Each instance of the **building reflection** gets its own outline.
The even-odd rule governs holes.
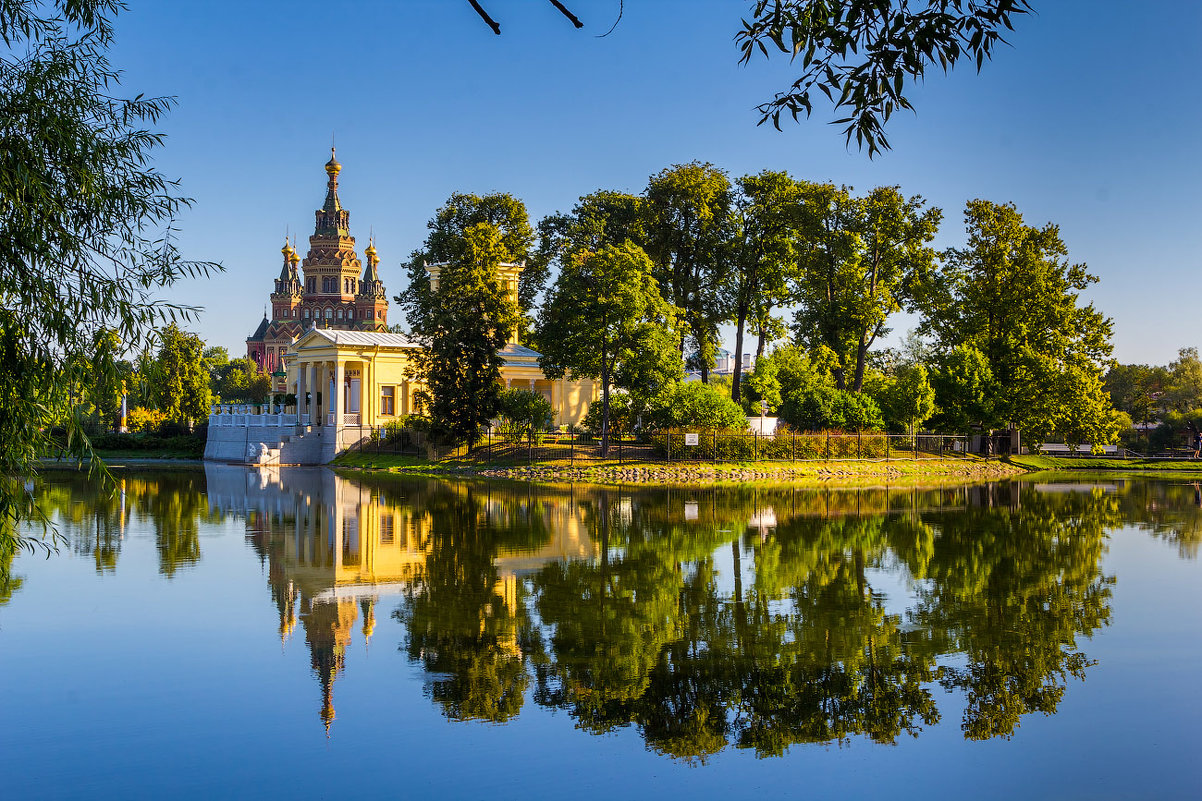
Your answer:
[[[247,538],[264,564],[283,643],[300,627],[321,692],[319,715],[328,733],[335,716],[335,690],[353,640],[370,641],[387,598],[387,616],[403,626],[402,652],[423,671],[427,695],[448,719],[506,722],[529,703],[566,712],[582,730],[601,733],[633,725],[652,750],[676,758],[701,761],[730,745],[776,756],[794,744],[840,742],[856,736],[890,744],[941,720],[934,687],[957,691],[967,700],[960,728],[973,740],[1012,736],[1026,714],[1053,714],[1071,679],[1081,679],[1092,664],[1076,644],[1108,624],[1112,579],[1100,571],[1106,533],[1123,521],[1123,493],[1110,486],[1024,483],[897,488],[585,488],[360,476],[350,480],[320,468],[245,468],[211,465],[207,469],[209,512],[243,516]]]
[[[335,715],[334,684],[345,668],[347,652],[356,631],[368,645],[376,627],[376,607],[381,598],[400,596],[423,581],[433,549],[434,518],[426,504],[432,492],[456,496],[462,488],[436,481],[396,492],[349,480],[323,468],[251,468],[205,463],[209,502],[212,512],[240,515],[246,519],[247,538],[266,566],[272,598],[278,612],[281,643],[291,638],[299,622],[322,693],[320,716],[328,732]],[[593,558],[596,551],[584,527],[582,511],[568,503],[546,503],[544,499],[515,504],[510,496],[486,497],[471,509],[478,523],[494,528],[527,527],[533,506],[538,504],[539,519],[547,523],[534,542],[496,550],[493,560],[496,576],[491,588],[503,608],[493,612],[516,614],[520,578],[556,561]],[[512,636],[506,646],[521,659],[521,647]]]

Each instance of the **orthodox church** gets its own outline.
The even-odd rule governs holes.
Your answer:
[[[356,254],[354,237],[349,233],[349,211],[343,208],[338,195],[338,178],[341,168],[331,147],[331,158],[326,164],[327,190],[323,207],[315,212],[316,222],[314,233],[309,239],[309,251],[303,262],[292,244],[286,241],[282,249],[283,263],[270,298],[271,317],[265,314],[254,333],[246,339],[247,357],[264,372],[275,375],[273,386],[278,391],[285,391],[283,356],[302,333],[314,328],[356,331],[386,331],[388,304],[385,288],[378,271],[379,258],[371,240],[364,252],[366,268]]]
[[[405,335],[387,331],[388,302],[373,241],[365,248],[366,268],[360,263],[349,228],[349,214],[338,198],[338,178],[341,168],[333,153],[325,166],[328,190],[303,262],[290,242],[282,248],[283,264],[270,297],[271,317],[265,316],[247,343],[247,357],[272,377],[273,392],[295,397],[287,409],[252,413],[236,404],[214,407],[204,457],[210,460],[281,464],[325,464],[340,452],[370,437],[373,430],[421,410],[427,391],[412,367],[421,345]],[[553,426],[579,424],[600,392],[596,381],[572,376],[549,379],[539,365],[539,353],[519,343],[516,328],[501,351],[500,385],[540,393],[551,403]],[[514,305],[518,300],[518,283],[524,264],[499,264],[497,277]],[[442,264],[427,265],[433,292],[438,293]]]

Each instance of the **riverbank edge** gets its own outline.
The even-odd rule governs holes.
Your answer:
[[[1064,458],[1030,454],[1006,457],[1010,463],[1030,471],[1070,471],[1144,473],[1193,473],[1202,476],[1202,460],[1152,459],[1117,459],[1098,457]]]
[[[996,460],[955,458],[911,461],[881,461],[837,460],[796,463],[712,463],[652,462],[591,464],[587,466],[551,463],[526,466],[479,465],[462,459],[435,463],[413,457],[365,454],[343,454],[328,466],[340,470],[436,478],[454,477],[507,479],[535,483],[584,483],[602,485],[648,484],[673,486],[760,483],[823,483],[840,480],[914,478],[949,478],[994,479],[1012,477],[1030,472],[1027,468]]]

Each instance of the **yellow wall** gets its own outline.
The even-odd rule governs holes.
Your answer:
[[[287,382],[289,391],[297,392],[300,366],[320,362],[327,373],[318,390],[324,392],[328,385],[329,367],[336,361],[343,363],[345,375],[359,378],[361,382],[360,425],[378,427],[407,414],[420,412],[416,395],[425,387],[407,377],[412,352],[400,349],[376,349],[327,343],[316,347],[303,347],[289,355]],[[502,382],[508,387],[539,391],[548,396],[555,412],[555,424],[561,426],[580,423],[587,412],[589,404],[599,397],[599,388],[594,381],[568,379],[548,380],[532,359],[502,366]],[[383,388],[392,388],[393,414],[384,414]],[[328,400],[323,397],[321,411],[323,415],[329,411]],[[314,388],[306,383],[306,390],[312,392]]]

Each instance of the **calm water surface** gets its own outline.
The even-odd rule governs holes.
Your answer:
[[[67,540],[56,556],[19,554],[0,575],[0,669],[6,688],[0,711],[0,772],[3,798],[344,798],[349,797],[536,798],[817,797],[862,798],[1198,798],[1202,793],[1197,744],[1202,740],[1202,584],[1197,551],[1202,538],[1202,494],[1191,484],[1111,477],[1047,476],[1005,483],[913,489],[731,490],[608,489],[340,476],[318,469],[255,470],[207,466],[204,471],[126,475],[115,495],[74,474],[48,474],[35,488]]]

